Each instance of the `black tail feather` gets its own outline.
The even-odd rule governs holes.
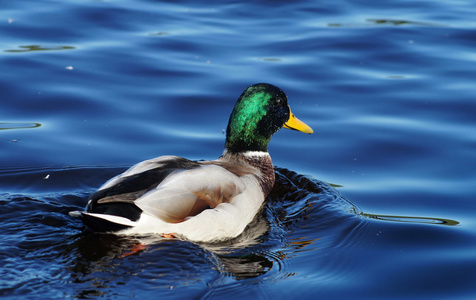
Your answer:
[[[82,213],[81,218],[83,222],[87,227],[93,231],[98,232],[106,232],[117,231],[127,229],[132,227],[122,224],[115,223],[111,221],[101,218],[87,214]]]

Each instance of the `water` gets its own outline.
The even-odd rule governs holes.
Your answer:
[[[282,2],[166,2],[126,1],[0,1],[0,184],[1,256],[0,296],[7,298],[124,298],[137,297],[206,298],[241,297],[282,298],[305,296],[334,298],[471,299],[476,295],[476,233],[474,190],[476,177],[475,24],[476,5],[469,1],[392,1]],[[153,236],[126,237],[86,233],[81,223],[67,213],[84,207],[89,194],[111,177],[137,162],[161,155],[173,154],[193,159],[214,159],[222,153],[226,123],[234,103],[246,86],[259,82],[271,82],[286,91],[294,113],[316,131],[310,136],[283,129],[273,137],[269,148],[279,179],[261,214],[240,238],[221,245],[202,245],[179,241],[162,241]]]

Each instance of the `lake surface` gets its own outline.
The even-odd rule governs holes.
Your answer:
[[[96,298],[116,299],[149,297],[242,299],[250,296],[268,299],[311,298],[340,299],[474,299],[476,295],[476,6],[473,1],[334,1],[252,2],[218,1],[207,2],[109,1],[23,1],[0,1],[0,266],[0,297],[13,299]],[[315,129],[313,136],[283,129],[274,136],[269,148],[277,173],[277,183],[260,215],[238,239],[220,245],[204,245],[176,240],[162,240],[154,236],[127,237],[87,233],[80,221],[69,216],[67,212],[84,208],[89,195],[108,179],[140,161],[162,155],[172,154],[194,159],[215,159],[222,154],[228,117],[237,98],[248,85],[260,82],[272,83],[285,90],[294,114]]]

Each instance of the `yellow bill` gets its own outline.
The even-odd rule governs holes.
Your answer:
[[[283,127],[288,129],[297,130],[305,133],[312,134],[313,132],[312,128],[308,126],[308,125],[301,121],[297,118],[294,115],[291,111],[291,108],[290,110],[290,115],[288,121],[285,123]]]

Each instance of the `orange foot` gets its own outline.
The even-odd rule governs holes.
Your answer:
[[[175,233],[167,233],[169,234],[164,233],[160,235],[162,236],[160,237],[171,239],[177,238],[177,234]]]
[[[129,250],[128,248],[127,252],[123,252],[119,257],[120,258],[122,258],[130,256],[138,253],[147,249],[147,245],[144,245],[140,243],[133,245]]]

